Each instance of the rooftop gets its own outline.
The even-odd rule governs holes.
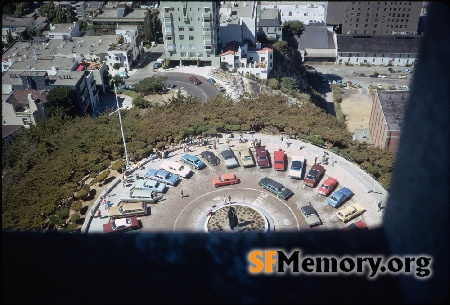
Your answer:
[[[6,102],[13,105],[25,104],[29,104],[28,98],[28,94],[32,94],[33,99],[42,103],[46,103],[47,99],[46,94],[42,91],[34,89],[16,89],[18,90],[13,90],[13,91],[10,96],[7,100]]]
[[[305,28],[304,33],[297,39],[299,43],[299,49],[309,49],[307,48],[316,49],[333,49],[336,47],[334,43],[333,36],[333,31],[328,29],[324,24],[319,25],[315,24],[311,25],[306,25]]]
[[[17,18],[5,16],[3,16],[2,21],[2,28],[7,27],[26,27],[35,19],[31,17],[25,17]]]
[[[389,131],[402,130],[403,120],[407,103],[409,99],[409,91],[396,91],[385,90],[381,91],[377,91],[382,110],[388,126]]]
[[[338,52],[385,53],[418,53],[423,36],[419,35],[340,35],[337,35]]]
[[[98,22],[107,21],[122,21],[123,19],[127,20],[128,19],[135,19],[143,21],[144,18],[147,11],[146,9],[133,9],[127,14],[123,17],[117,17],[117,11],[115,10],[106,10],[101,14],[100,14],[92,19],[92,21],[100,21]]]
[[[62,24],[53,24],[53,28],[51,25],[50,28],[49,33],[54,32],[66,32],[72,30],[76,23],[66,23]]]

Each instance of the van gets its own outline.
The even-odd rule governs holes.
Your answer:
[[[145,202],[139,202],[127,203],[121,202],[119,206],[114,206],[109,208],[109,217],[112,219],[127,217],[134,216],[142,216],[147,215],[147,203]]]

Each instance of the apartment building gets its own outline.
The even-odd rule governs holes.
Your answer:
[[[116,28],[115,42],[112,43],[108,46],[106,63],[110,72],[116,62],[125,69],[129,70],[135,64],[138,59],[139,54],[139,50],[143,48],[140,36],[138,34],[137,26],[133,26],[129,25],[125,26],[123,25]]]
[[[260,15],[267,10],[275,9],[279,11],[280,18],[282,22],[291,21],[300,21],[306,25],[320,23],[318,24],[324,23],[325,19],[325,15],[326,1],[267,1],[258,1],[258,15]]]
[[[409,97],[409,91],[376,90],[374,96],[372,108],[370,117],[369,126],[373,142],[376,147],[386,148],[393,152],[396,152],[399,144],[404,115]]]
[[[12,37],[15,39],[24,39],[27,35],[26,33],[28,29],[32,30],[36,29],[36,23],[34,17],[28,17],[16,18],[4,16],[2,18],[2,42],[7,43],[8,32],[11,32]]]
[[[261,79],[267,79],[269,71],[273,69],[273,49],[266,47],[262,48],[260,43],[256,43],[256,47],[249,47],[247,43],[234,41],[227,43],[223,52],[220,56],[221,62],[226,63],[226,68],[231,71],[246,75],[253,75]]]
[[[108,9],[109,6],[105,5],[105,10],[101,13],[91,19],[95,35],[109,34],[114,34],[117,26],[122,26],[133,25],[137,26],[139,33],[144,33],[144,20],[148,10],[144,9],[132,9],[120,3],[113,6],[115,7]]]
[[[6,100],[2,102],[2,125],[22,125],[26,128],[28,128],[32,125],[36,125],[37,121],[46,117],[46,106],[47,100],[45,92],[33,89],[19,89],[11,92]]]
[[[50,26],[49,31],[42,32],[44,36],[49,38],[50,39],[63,39],[65,35],[67,38],[72,37],[80,37],[81,35],[79,27],[77,22],[72,22],[74,23],[54,24],[50,24]]]
[[[219,2],[213,1],[204,2],[176,1],[162,1],[160,4],[160,18],[162,23],[163,37],[165,48],[165,58],[169,60],[176,65],[190,65],[197,64],[197,59],[204,65],[218,66],[220,64],[219,51],[219,12],[220,6]]]
[[[326,24],[333,26],[337,34],[351,35],[356,34],[384,35],[398,33],[417,34],[420,14],[424,3],[420,1],[347,1],[343,2],[329,1],[326,8]]]

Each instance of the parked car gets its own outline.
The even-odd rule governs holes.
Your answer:
[[[153,65],[153,69],[158,69],[162,67],[162,63],[160,62],[155,62]]]
[[[119,88],[121,89],[130,90],[134,89],[134,87],[130,85],[123,85]]]
[[[216,82],[215,87],[221,92],[225,92],[226,91],[225,87],[224,87],[221,85],[217,83]]]
[[[182,164],[175,161],[165,160],[159,167],[159,168],[180,176],[184,178],[190,177],[193,172]]]
[[[265,189],[273,193],[274,194],[278,197],[287,200],[291,195],[292,197],[293,193],[290,189],[283,186],[282,184],[271,179],[266,177],[265,177],[260,180],[258,184]]]
[[[220,153],[224,161],[225,165],[227,168],[231,168],[238,167],[239,165],[233,153],[227,144],[223,144],[218,146],[219,153]]]
[[[292,156],[291,164],[289,168],[288,176],[292,179],[302,179],[303,172],[306,165],[306,160],[304,156]]]
[[[314,165],[313,165],[307,174],[304,179],[304,184],[307,186],[311,187],[315,187],[323,175],[325,171],[324,167],[322,165],[316,164]]]
[[[212,182],[215,187],[224,186],[228,185],[235,184],[239,183],[239,179],[233,174],[225,173],[227,174],[223,174],[217,177],[212,178]]]
[[[351,205],[337,212],[336,211],[336,215],[341,221],[345,222],[344,223],[357,216],[358,216],[364,212],[365,210],[360,204],[356,203],[355,203]]]
[[[201,161],[198,157],[188,154],[184,154],[181,158],[182,161],[187,164],[191,166],[196,169],[200,169],[204,167],[205,165],[205,163]]]
[[[330,177],[328,177],[322,184],[318,190],[319,194],[326,196],[328,196],[332,190],[336,187],[338,183],[337,179]]]
[[[116,219],[108,223],[104,224],[103,225],[103,233],[122,232],[124,232],[130,230],[138,229],[140,226],[136,216],[130,216],[132,217]]]
[[[121,205],[117,206],[110,207],[108,211],[109,215],[110,218],[113,219],[126,217],[137,216],[142,216],[147,215],[147,203],[145,202],[135,202],[133,203],[121,203]]]
[[[190,76],[189,80],[190,80],[193,84],[198,85],[202,83],[196,76]]]
[[[260,147],[255,147],[256,159],[257,163],[260,168],[270,167],[270,161],[268,157],[268,153],[265,147],[266,146],[258,146]]]
[[[144,178],[154,180],[165,183],[169,185],[174,186],[180,179],[178,175],[174,174],[171,173],[164,170],[149,169],[144,175]]]
[[[378,89],[383,89],[383,85],[381,84],[379,84],[377,85]]]
[[[137,189],[134,189],[130,191],[125,191],[121,193],[120,198],[121,202],[150,202],[154,203],[163,198],[163,196],[154,191]]]
[[[202,157],[206,160],[212,165],[217,165],[220,163],[220,159],[212,152],[210,151],[203,151],[201,154]]]
[[[300,208],[300,210],[305,220],[310,227],[316,226],[322,224],[322,223],[316,211],[313,207],[309,205],[305,205]]]
[[[274,161],[273,163],[273,167],[275,170],[279,170],[284,171],[285,169],[285,157],[286,157],[284,152],[282,149],[278,149],[280,150],[274,151],[273,157]]]
[[[212,85],[213,85],[217,82],[213,79],[215,78],[208,78],[207,81],[209,83]]]
[[[162,193],[166,191],[167,187],[167,185],[165,183],[159,182],[155,180],[147,180],[141,179],[136,182],[134,186],[134,189],[140,189],[145,190],[154,191],[158,193]]]
[[[368,228],[366,224],[362,221],[357,221],[353,223],[352,223],[345,227],[341,229],[345,231],[353,229],[361,229],[368,230]]]
[[[255,164],[249,148],[250,147],[245,146],[241,146],[237,148],[238,150],[238,154],[240,157],[242,164],[243,168],[255,166]]]
[[[127,72],[123,71],[124,72],[117,72],[119,73],[115,74],[121,78],[125,78],[125,79],[129,77]]]
[[[388,76],[384,75],[378,75],[378,78],[385,78]]]
[[[347,199],[351,198],[354,194],[349,188],[344,187],[334,193],[327,199],[327,203],[336,208],[343,204]]]

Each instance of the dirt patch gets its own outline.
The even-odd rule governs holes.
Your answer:
[[[346,124],[349,131],[353,132],[357,129],[365,128],[369,128],[369,123],[372,106],[373,95],[369,94],[362,94],[357,90],[345,90],[342,96],[343,99],[340,105],[341,109],[344,114],[346,118]]]
[[[167,93],[159,94],[154,94],[145,96],[144,99],[152,103],[157,104],[166,104],[169,100],[171,98],[177,94],[178,90],[172,90]]]

